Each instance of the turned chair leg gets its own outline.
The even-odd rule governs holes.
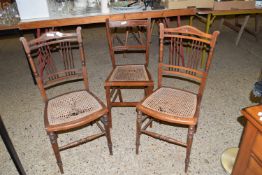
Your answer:
[[[48,133],[52,147],[56,158],[58,167],[59,167],[60,171],[63,175],[64,172],[63,169],[63,165],[61,159],[60,153],[57,141],[57,134],[56,134],[52,132],[50,133]]]
[[[102,119],[105,129],[106,139],[107,137],[107,142],[109,150],[110,155],[113,155],[112,146],[112,144],[110,132],[110,128],[108,118],[108,116],[103,116]]]
[[[136,135],[136,154],[140,153],[139,152],[140,140],[141,132],[142,118],[142,112],[141,111],[137,111],[137,123],[136,121],[137,125],[137,126],[136,130],[137,128]]]
[[[107,102],[108,114],[108,124],[111,129],[112,127],[112,123],[111,108],[112,108],[111,103],[110,88],[109,86],[104,87],[106,88],[106,98]]]
[[[191,149],[193,140],[193,136],[195,132],[195,126],[189,126],[187,140],[187,147],[186,152],[185,167],[185,172],[187,172],[189,164],[190,158]]]
[[[146,97],[153,93],[153,87],[151,86],[147,86],[149,87],[145,88],[145,97]],[[150,128],[154,127],[153,126],[153,122],[150,123]]]

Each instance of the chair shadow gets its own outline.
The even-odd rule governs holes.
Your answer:
[[[246,118],[244,118],[243,114],[241,117],[240,115],[237,119],[238,123],[244,127],[245,127],[245,126],[247,122]]]
[[[238,147],[240,147],[240,143],[241,144],[244,133],[245,128],[247,121],[247,119],[242,115],[238,117],[237,120],[242,127],[243,125],[243,128],[239,142]]]

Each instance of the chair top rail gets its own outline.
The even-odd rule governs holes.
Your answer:
[[[55,44],[63,42],[77,42],[82,43],[81,31],[81,27],[77,27],[76,32],[77,33],[63,33],[55,31],[51,31],[43,34],[39,37],[28,41],[23,37],[20,37],[20,41],[28,44],[24,44],[24,45],[26,52],[31,52],[29,51],[34,50],[44,46],[49,45]]]
[[[107,20],[110,28],[121,27],[138,27],[136,26],[142,27],[146,27],[151,23],[151,19],[149,18],[150,19],[142,20],[126,20],[112,21],[108,19]]]
[[[213,35],[212,34],[208,34],[201,31],[191,26],[187,25],[183,26],[175,28],[164,28],[163,33],[175,33],[188,34],[201,36],[205,38],[211,38],[209,39],[213,38]],[[162,25],[164,24],[160,24],[160,26]]]

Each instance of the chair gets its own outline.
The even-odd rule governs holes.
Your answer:
[[[150,74],[147,68],[149,60],[149,56],[150,36],[151,34],[150,29],[151,21],[150,19],[144,20],[136,20],[114,21],[110,21],[108,18],[106,21],[106,31],[109,47],[110,54],[112,63],[113,69],[109,75],[105,82],[107,105],[109,112],[109,123],[111,128],[112,126],[111,108],[116,106],[120,107],[124,107],[131,106],[135,107],[138,102],[123,101],[121,89],[144,89],[146,96],[152,93],[154,84]],[[143,63],[139,64],[131,64],[136,61],[140,61],[143,60]],[[141,54],[145,54],[144,55],[141,60]],[[120,101],[116,101],[118,97]],[[129,62],[128,64],[125,62]]]
[[[80,27],[78,27],[75,33],[63,33],[51,31],[46,33],[35,39],[28,41],[23,37],[20,38],[28,58],[40,91],[42,97],[45,104],[44,113],[44,123],[46,132],[49,136],[54,153],[61,173],[63,173],[63,167],[60,154],[60,151],[91,141],[102,136],[106,136],[110,154],[112,155],[112,146],[108,121],[108,110],[104,104],[93,94],[89,91],[89,87],[87,75],[86,64]],[[67,144],[63,146],[59,146],[57,140],[58,134],[68,132],[87,126],[95,122],[102,132],[97,133]],[[61,94],[61,89],[51,92],[51,89],[55,89],[66,83],[72,82],[76,83],[78,81],[83,81],[84,89],[80,90],[76,90]],[[50,99],[51,93],[53,94],[60,91],[59,95],[53,95]]]
[[[212,35],[204,33],[193,27],[189,26],[184,26],[176,28],[165,28],[163,24],[160,24],[160,45],[158,71],[158,88],[149,96],[137,105],[137,122],[136,145],[136,153],[139,154],[140,138],[141,134],[143,134],[171,143],[186,147],[185,172],[188,170],[189,160],[193,138],[199,118],[200,106],[206,82],[207,77],[213,54],[217,37],[220,32],[215,31]],[[148,128],[154,120],[164,124],[180,127],[188,127],[187,139],[186,143],[172,137],[159,134]],[[206,62],[203,68],[200,63],[203,54],[207,56]],[[169,87],[175,84],[172,80],[176,80],[178,88]],[[170,42],[163,44],[164,39],[168,39]],[[162,84],[164,83],[169,85],[164,86]]]

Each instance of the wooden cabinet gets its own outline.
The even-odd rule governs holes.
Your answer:
[[[246,124],[239,150],[233,169],[232,175],[262,175],[262,120],[261,122],[259,115],[258,117],[258,112],[262,112],[262,105],[257,105],[259,106],[255,106],[247,108],[241,111],[244,115],[247,120],[247,124]]]

